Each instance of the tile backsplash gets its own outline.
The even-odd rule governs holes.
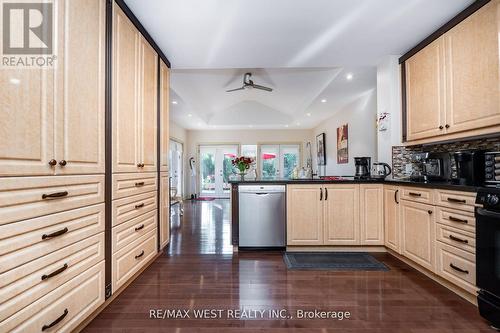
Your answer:
[[[492,138],[488,139],[481,139],[468,141],[456,142],[432,145],[398,146],[392,146],[392,154],[393,176],[395,178],[401,178],[409,176],[416,173],[421,172],[420,168],[418,164],[412,163],[411,159],[411,155],[415,153],[428,152],[453,152],[465,150],[477,149],[495,151],[500,151],[500,138]],[[410,169],[414,171],[410,173]]]

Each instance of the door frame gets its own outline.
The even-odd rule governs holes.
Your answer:
[[[185,187],[186,181],[185,176],[187,173],[185,169],[186,165],[185,160],[185,154],[186,154],[185,150],[186,146],[184,142],[184,141],[172,136],[170,136],[168,141],[173,141],[182,146],[181,163],[180,167],[181,167],[180,171],[181,175],[180,180],[181,178],[181,191],[182,197],[185,197]],[[171,170],[171,166],[169,163],[169,177],[172,177]],[[171,145],[169,143],[169,155],[170,153],[170,149]]]

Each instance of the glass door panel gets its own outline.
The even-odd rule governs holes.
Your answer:
[[[209,196],[223,198],[228,198],[229,196],[231,187],[229,182],[230,176],[233,172],[232,159],[238,156],[238,146],[234,145],[235,146],[200,146],[200,196]]]
[[[261,172],[262,178],[275,178],[279,177],[280,173],[279,152],[279,145],[262,145],[260,151],[260,160]]]
[[[216,192],[215,178],[216,162],[215,163],[216,149],[213,147],[209,147],[201,146],[200,149],[200,196],[214,196]]]
[[[291,178],[292,173],[294,168],[299,165],[300,154],[300,150],[298,145],[280,145],[280,162],[281,166],[280,168],[281,172],[280,177],[288,179]]]

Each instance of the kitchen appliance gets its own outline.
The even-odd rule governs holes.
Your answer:
[[[456,177],[453,178],[453,182],[463,185],[481,185],[483,184],[485,173],[484,175],[485,169],[484,152],[479,150],[474,150],[472,151],[461,151],[453,153],[453,158],[455,163],[456,169]]]
[[[485,164],[484,167],[484,178],[486,186],[500,187],[500,152],[486,152],[484,155]]]
[[[479,289],[477,298],[479,311],[484,318],[491,322],[494,327],[500,328],[500,189],[492,188],[479,188],[476,198],[476,204],[483,206],[475,208],[476,226],[476,283]]]
[[[374,162],[371,171],[371,178],[378,179],[384,179],[389,175],[391,174],[392,170],[390,166],[386,163],[378,162]]]
[[[244,248],[281,248],[285,247],[285,225],[286,221],[285,190],[285,185],[239,185],[239,247]]]
[[[451,163],[450,154],[446,152],[446,153],[427,152],[422,154],[422,174],[425,181],[447,181],[451,180]]]
[[[354,157],[355,163],[355,177],[359,179],[365,179],[370,178],[370,170],[371,158],[369,157]]]

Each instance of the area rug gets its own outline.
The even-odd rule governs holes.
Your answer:
[[[387,271],[390,269],[387,266],[377,260],[370,254],[363,252],[335,252],[331,253],[321,252],[286,252],[283,256],[287,268],[293,270],[323,270],[346,271]]]
[[[198,197],[195,199],[193,200],[200,201],[212,201],[216,199],[213,197]]]

